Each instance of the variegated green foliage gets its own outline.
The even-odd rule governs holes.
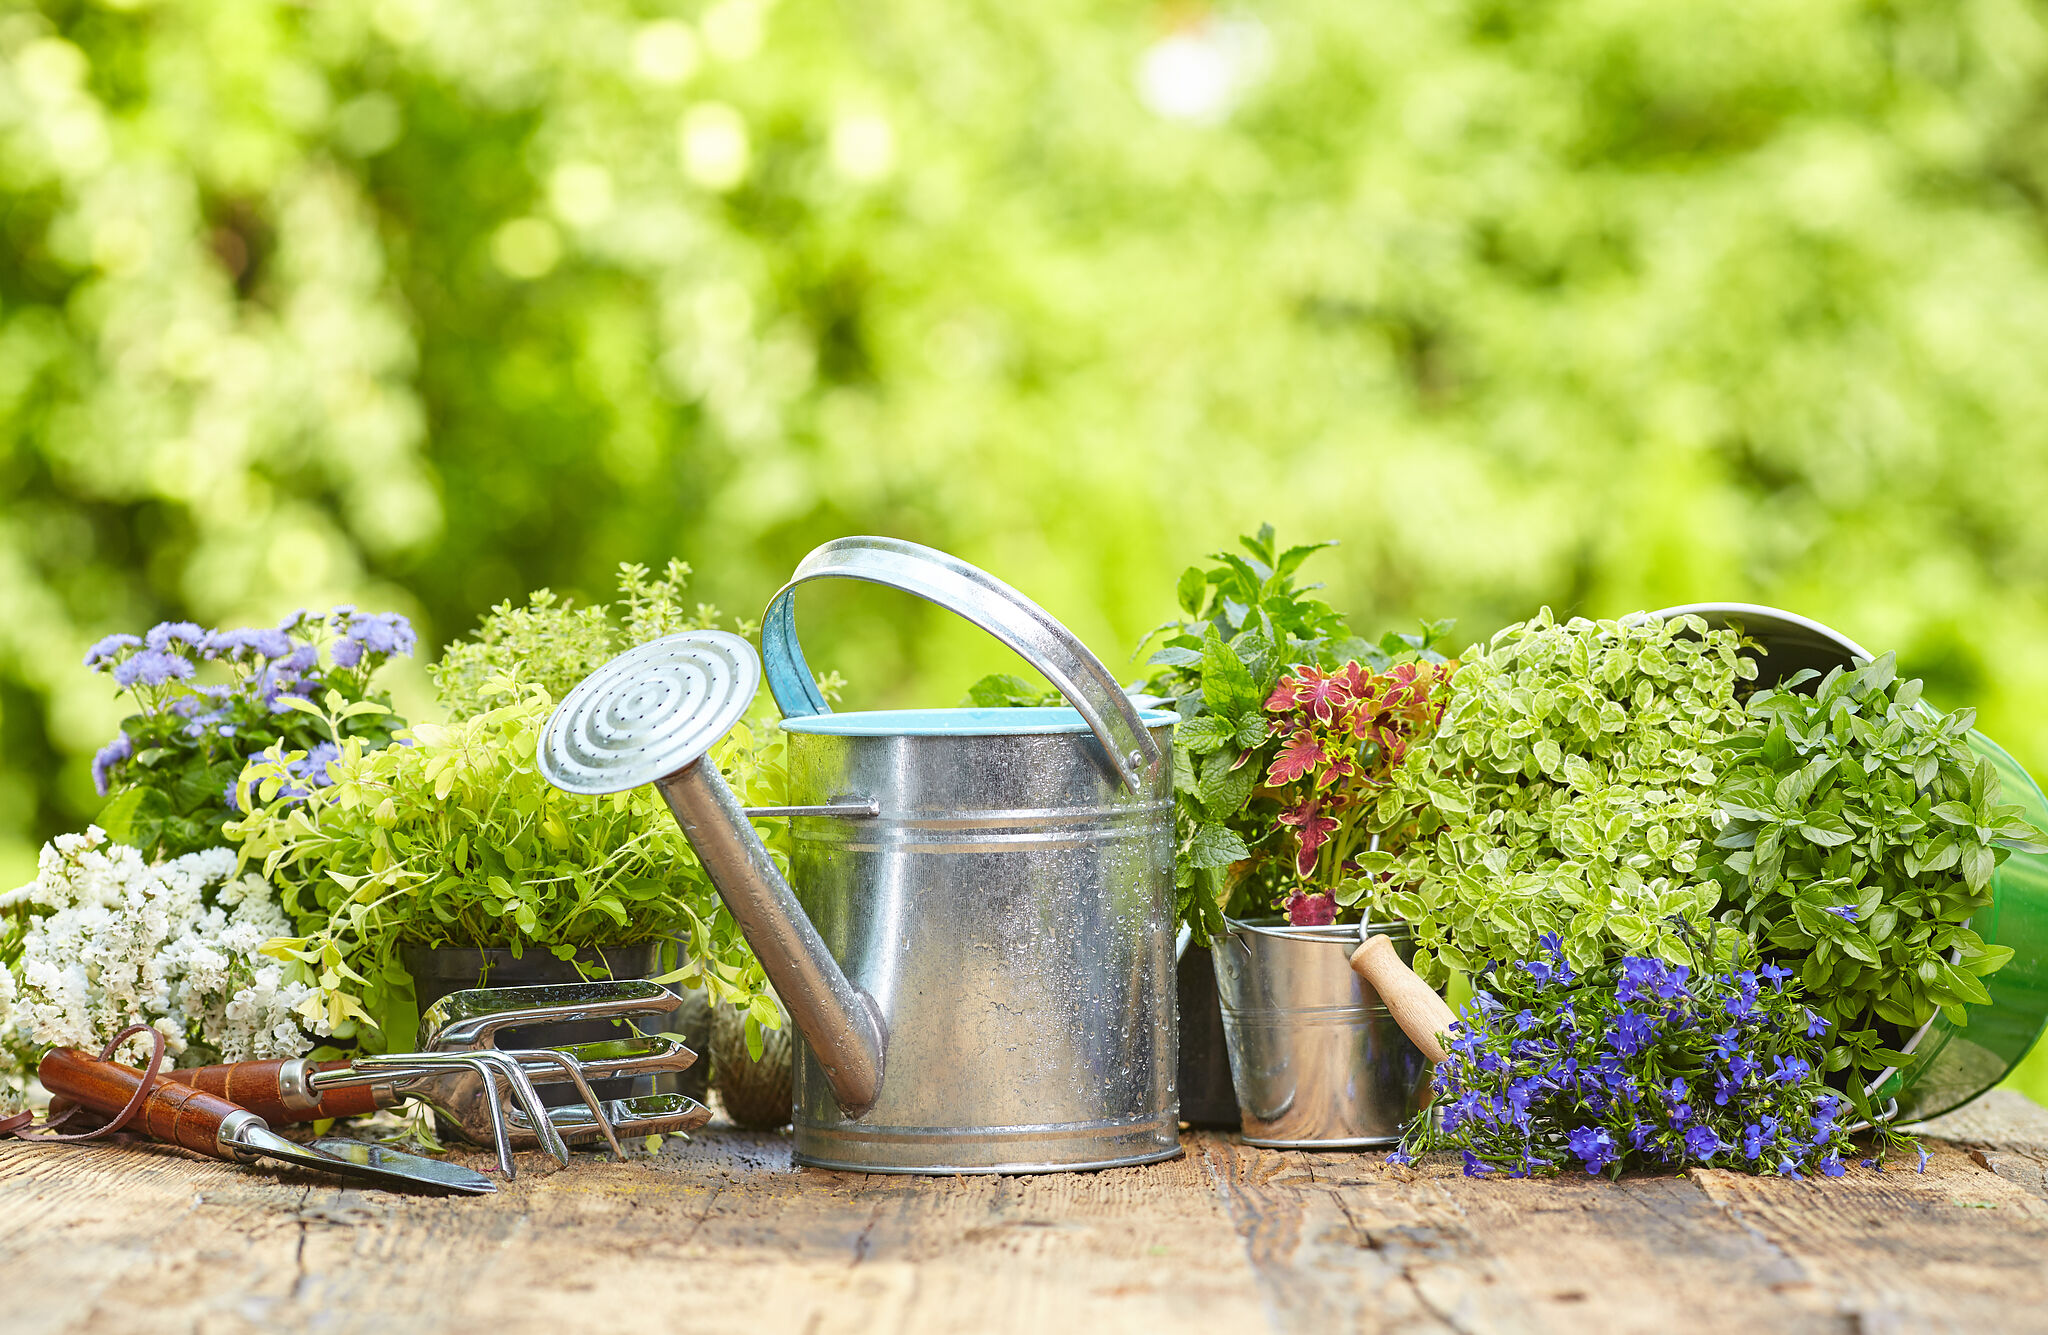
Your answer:
[[[1671,918],[1704,927],[1719,895],[1706,869],[1716,828],[1716,749],[1745,726],[1736,684],[1756,672],[1731,631],[1709,631],[1699,619],[1556,622],[1547,608],[1536,618],[1505,629],[1463,657],[1440,729],[1398,769],[1382,803],[1424,808],[1421,828],[1403,851],[1361,855],[1362,867],[1387,874],[1373,894],[1373,916],[1395,916],[1417,927],[1416,968],[1434,981],[1488,961],[1532,958],[1543,933],[1555,932],[1572,964],[1585,969],[1622,952],[1685,961],[1690,955]]]

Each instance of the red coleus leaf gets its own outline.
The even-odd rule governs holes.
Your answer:
[[[1322,814],[1321,802],[1311,797],[1295,807],[1283,811],[1278,818],[1280,824],[1296,829],[1299,843],[1296,860],[1297,873],[1306,878],[1313,872],[1319,850],[1339,828],[1340,822],[1336,817]]]
[[[1305,711],[1322,724],[1331,724],[1353,698],[1350,680],[1345,669],[1326,673],[1312,666],[1304,666],[1283,677],[1269,698],[1266,707],[1271,712]]]
[[[1329,757],[1320,742],[1307,729],[1296,732],[1286,745],[1275,757],[1269,769],[1266,781],[1268,786],[1279,786],[1303,778],[1329,763]]]
[[[1351,757],[1340,754],[1330,759],[1329,763],[1316,775],[1315,788],[1319,791],[1326,788],[1339,781],[1354,778],[1358,772],[1357,764]]]
[[[1287,909],[1289,924],[1295,926],[1319,926],[1334,924],[1336,916],[1336,906],[1333,899],[1325,894],[1296,892],[1289,899]]]

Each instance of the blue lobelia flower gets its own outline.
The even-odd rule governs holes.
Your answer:
[[[1609,1132],[1605,1128],[1581,1127],[1570,1131],[1566,1137],[1572,1153],[1580,1159],[1588,1174],[1596,1174],[1619,1158],[1619,1150]]]
[[[1648,995],[1655,986],[1663,980],[1666,966],[1658,959],[1640,957],[1627,957],[1621,962],[1616,991],[1617,998],[1627,1006]]]
[[[1742,1152],[1745,1158],[1755,1160],[1759,1158],[1766,1140],[1764,1129],[1760,1123],[1753,1122],[1746,1125],[1743,1129],[1740,1143]]]
[[[1860,921],[1860,916],[1855,906],[1829,906],[1822,910],[1851,923]]]
[[[1530,1009],[1523,1009],[1513,1018],[1516,1032],[1525,1033],[1540,1026],[1541,1021]]]
[[[1807,1017],[1806,1030],[1807,1037],[1817,1038],[1825,1035],[1831,1027],[1830,1022],[1809,1008],[1804,1011]]]
[[[1666,1001],[1673,1001],[1691,996],[1687,988],[1691,973],[1690,965],[1680,964],[1666,969],[1662,977],[1653,984],[1652,989],[1657,997]]]
[[[1637,1055],[1650,1045],[1655,1035],[1655,1026],[1650,1017],[1633,1010],[1624,1010],[1617,1015],[1608,1036],[1608,1045],[1617,1054],[1624,1057]]]
[[[1399,1146],[1387,1153],[1386,1160],[1387,1164],[1394,1166],[1404,1166],[1412,1164],[1414,1160],[1413,1156]]]
[[[1928,1153],[1924,1147],[1916,1144],[1915,1148],[1918,1158],[1917,1172],[1924,1174],[1929,1157]]]
[[[1775,990],[1782,990],[1783,983],[1792,977],[1792,970],[1780,966],[1774,963],[1765,963],[1758,970],[1759,975],[1770,982]]]
[[[1741,1090],[1740,1082],[1724,1075],[1716,1077],[1713,1099],[1716,1106],[1726,1106],[1731,1097],[1739,1095]]]
[[[1725,1148],[1719,1137],[1709,1126],[1695,1125],[1685,1132],[1685,1145],[1689,1154],[1704,1163],[1709,1161]]]
[[[1799,1166],[1790,1156],[1780,1158],[1776,1170],[1785,1177],[1796,1180],[1800,1180],[1802,1176],[1798,1170]]]
[[[1745,1082],[1760,1069],[1760,1065],[1745,1054],[1739,1054],[1729,1060],[1728,1067],[1730,1076],[1738,1082]]]
[[[1768,1078],[1779,1083],[1788,1085],[1796,1083],[1811,1073],[1811,1066],[1804,1058],[1793,1056],[1777,1056],[1772,1059],[1773,1067]]]
[[[1472,1177],[1485,1176],[1492,1171],[1492,1167],[1479,1159],[1469,1150],[1463,1150],[1463,1172],[1465,1176]]]
[[[1739,1030],[1731,1028],[1716,1034],[1714,1040],[1715,1052],[1724,1062],[1737,1056],[1741,1051],[1742,1035]]]
[[[1831,1153],[1821,1159],[1816,1166],[1825,1175],[1829,1177],[1839,1177],[1845,1174],[1846,1169],[1837,1155]]]

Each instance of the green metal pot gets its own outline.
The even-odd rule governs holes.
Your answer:
[[[1939,1012],[1901,1047],[1913,1061],[1883,1074],[1868,1087],[1876,1108],[1895,1098],[1900,1122],[1919,1121],[1957,1108],[1999,1084],[2027,1054],[2048,1025],[2048,855],[2013,851],[1993,877],[1991,904],[1972,918],[1971,925],[1987,942],[2013,948],[2012,960],[1984,980],[1991,1004],[1965,1006],[1966,1024],[1955,1025]],[[1741,603],[1702,603],[1664,609],[1655,616],[1698,615],[1714,628],[1734,626],[1760,645],[1760,682],[1776,683],[1807,667],[1824,671],[1874,656],[1851,639],[1819,623],[1780,609]],[[2048,830],[2048,796],[2018,762],[1983,733],[1973,731],[1967,740],[1974,751],[1990,759],[2001,775],[2005,800],[2022,807],[2029,822]]]

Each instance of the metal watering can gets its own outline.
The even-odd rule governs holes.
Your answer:
[[[747,712],[763,668],[745,639],[712,630],[675,635],[628,650],[585,680],[559,704],[539,745],[541,771],[559,788],[592,795],[656,783],[803,1037],[794,1080],[797,1161],[851,1171],[947,1174],[1079,1170],[1149,1162],[1177,1155],[1171,714],[1135,708],[1107,669],[1057,621],[1009,586],[947,554],[899,540],[855,536],[816,548],[768,605],[762,635],[767,681],[783,714],[793,806],[752,811],[793,820],[792,892],[706,751]],[[1058,687],[1073,708],[900,710],[833,714],[819,694],[796,639],[793,591],[823,577],[865,580],[913,593],[961,615],[1007,643]]]

